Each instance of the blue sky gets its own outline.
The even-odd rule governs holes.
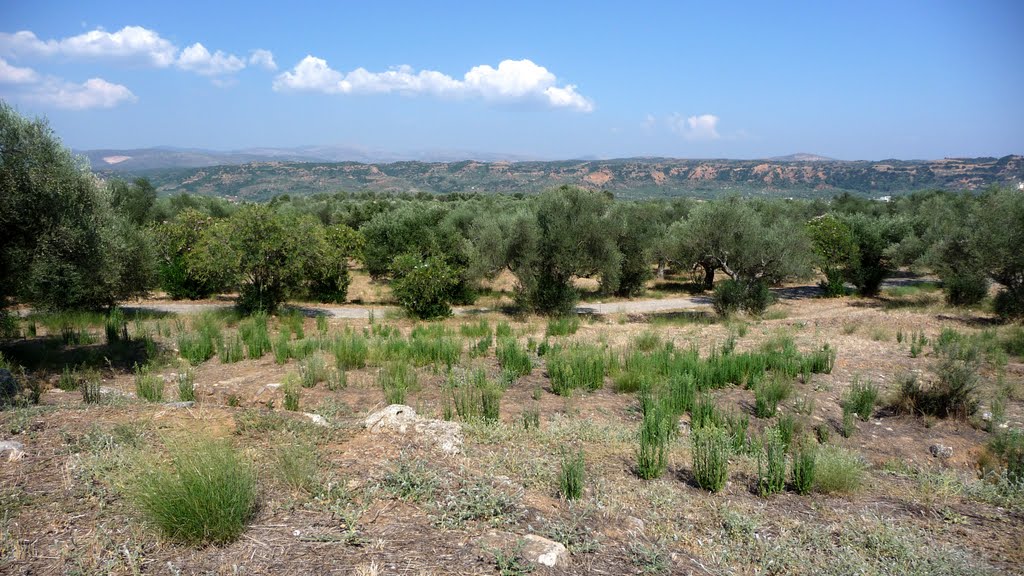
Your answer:
[[[27,115],[45,115],[67,144],[77,149],[171,146],[231,149],[309,145],[346,145],[386,151],[453,150],[504,153],[541,158],[656,156],[750,158],[809,152],[845,159],[927,158],[1024,154],[1024,1],[816,2],[407,2],[32,2],[0,0],[0,96]]]

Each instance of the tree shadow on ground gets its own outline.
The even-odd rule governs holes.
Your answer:
[[[6,358],[30,371],[46,373],[60,373],[66,368],[82,367],[98,369],[131,370],[134,365],[145,365],[150,359],[156,348],[142,340],[119,341],[108,344],[94,344],[72,345],[65,344],[61,337],[53,336],[9,341],[0,343],[0,352]]]

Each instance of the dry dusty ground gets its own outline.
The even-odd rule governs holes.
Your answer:
[[[982,312],[947,309],[929,291],[879,299],[814,299],[792,286],[762,319],[715,320],[702,311],[665,315],[613,314],[586,320],[574,335],[548,338],[552,342],[586,341],[621,350],[649,331],[680,348],[696,345],[704,354],[734,336],[738,350],[752,350],[768,339],[790,336],[804,352],[828,343],[839,352],[834,370],[797,383],[797,393],[782,409],[793,413],[796,400],[813,400],[813,413],[797,416],[806,431],[820,424],[832,431],[828,442],[857,451],[868,464],[863,487],[852,493],[799,496],[789,491],[767,499],[756,496],[757,460],[747,455],[732,458],[727,488],[713,495],[694,485],[686,425],[671,450],[668,470],[659,480],[641,481],[633,472],[639,415],[637,395],[615,393],[610,376],[602,390],[565,397],[552,393],[542,358],[534,357],[534,371],[512,383],[502,398],[500,423],[465,422],[463,453],[448,457],[422,438],[368,434],[360,425],[367,414],[386,405],[375,366],[347,371],[347,386],[331,392],[323,383],[302,391],[301,410],[321,414],[330,426],[316,426],[299,413],[284,411],[280,384],[300,363],[276,364],[273,355],[226,365],[217,357],[195,367],[197,404],[187,409],[135,400],[133,377],[114,363],[102,373],[107,398],[98,405],[84,405],[80,394],[47,387],[38,406],[0,411],[0,439],[21,441],[27,452],[21,460],[0,462],[0,574],[499,574],[546,573],[547,568],[501,563],[515,556],[519,537],[536,533],[566,544],[571,552],[570,574],[1024,574],[1024,508],[1021,496],[999,498],[978,479],[977,463],[990,437],[979,420],[926,420],[879,409],[848,438],[840,436],[840,400],[855,380],[875,382],[888,395],[898,375],[914,371],[929,379],[934,361],[927,348],[916,359],[909,354],[909,334],[921,332],[933,341],[945,327],[966,333],[1004,329]],[[195,548],[166,541],[139,516],[130,497],[140,469],[195,436],[226,438],[256,464],[261,490],[259,511],[240,539],[229,545]],[[1020,428],[1024,419],[1024,364],[1013,356],[982,367],[981,412],[999,389],[1008,389],[1007,426]],[[444,369],[418,368],[418,388],[406,401],[425,416],[442,417]],[[566,449],[584,451],[586,475],[584,498],[570,503],[559,497],[557,475]],[[493,313],[444,321],[456,331],[463,323],[509,321],[520,344],[543,341],[546,321],[534,317],[518,321]],[[283,456],[290,445],[316,457],[308,483],[288,482]],[[754,393],[731,386],[714,392],[719,409],[750,414]],[[174,318],[146,320],[163,348],[175,348]],[[499,375],[493,346],[485,357],[469,358],[467,337],[461,363]],[[402,498],[393,485],[399,463],[423,493]],[[168,380],[165,399],[174,401],[177,361],[166,362],[157,371]],[[368,320],[330,318],[329,332],[368,328]],[[453,514],[478,506],[492,510],[478,519],[452,521]],[[375,325],[390,324],[409,334],[411,321],[377,317]],[[952,447],[952,457],[938,460],[928,450],[933,443]],[[539,412],[540,429],[523,429],[523,413]],[[750,416],[752,437],[770,423]],[[53,387],[60,371],[34,373]],[[306,334],[316,334],[315,320],[305,319]],[[26,343],[7,343],[6,355]]]

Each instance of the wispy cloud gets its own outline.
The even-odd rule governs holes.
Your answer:
[[[260,67],[266,70],[273,71],[277,70],[277,65],[274,59],[271,51],[264,49],[256,49],[251,52],[248,62],[250,65]]]
[[[557,108],[566,108],[590,113],[594,108],[593,102],[578,92],[575,84],[558,85],[556,76],[545,68],[529,60],[503,60],[496,68],[489,65],[475,66],[458,79],[438,71],[428,70],[416,70],[408,66],[399,66],[383,72],[371,72],[361,67],[347,73],[331,69],[326,60],[308,55],[292,69],[277,76],[273,84],[274,89],[280,91],[312,91],[330,94],[368,94],[397,93],[409,95],[426,94],[443,97],[476,97],[493,101],[513,101],[536,100]]]
[[[10,64],[0,57],[0,83],[7,84],[23,84],[37,82],[40,76],[33,70],[29,68],[19,67]]]
[[[236,56],[225,53],[219,50],[212,54],[200,43],[196,43],[182,50],[175,63],[178,68],[205,76],[220,76],[233,74],[246,67],[246,62]]]
[[[48,103],[58,108],[73,110],[82,110],[98,108],[112,108],[123,103],[134,102],[138,99],[127,87],[109,82],[99,78],[92,78],[81,84],[72,83],[53,78],[49,78],[30,90],[38,100]]]
[[[681,114],[675,113],[668,118],[668,123],[671,130],[679,134],[689,140],[717,140],[721,138],[717,127],[719,120],[718,116],[711,114],[694,115],[684,118]]]

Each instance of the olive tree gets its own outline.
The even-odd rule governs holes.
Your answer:
[[[1004,318],[1024,318],[1024,240],[1024,193],[1006,188],[990,192],[983,197],[976,207],[972,221],[974,232],[971,244],[974,253],[980,261],[980,265],[991,278],[1003,288],[995,298],[995,311]]]
[[[807,229],[817,257],[819,267],[825,279],[821,284],[826,296],[831,297],[841,296],[845,294],[844,284],[855,262],[859,262],[859,252],[853,232],[847,224],[832,214],[826,214],[808,221]]]

